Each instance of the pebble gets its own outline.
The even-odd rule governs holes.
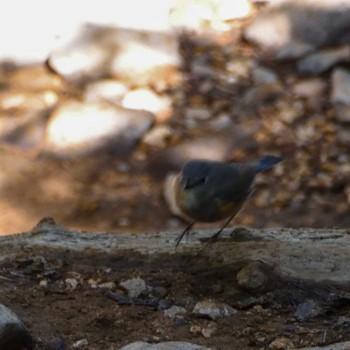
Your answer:
[[[84,338],[85,339],[81,339],[75,342],[72,347],[74,348],[72,349],[82,349],[88,345],[88,340]]]
[[[128,88],[126,85],[119,81],[111,79],[104,79],[95,82],[91,82],[91,83],[87,85],[84,96],[86,101],[92,102],[101,101],[105,100],[110,102],[120,104],[124,96],[128,92]]]
[[[15,313],[14,313],[8,308],[4,305],[0,303],[0,349],[22,350],[24,348],[28,350],[34,350],[34,341],[32,337],[27,330],[24,325]]]
[[[148,88],[141,88],[127,92],[120,104],[125,108],[144,110],[146,110],[155,114],[158,121],[164,121],[168,119],[171,113],[171,101],[168,97],[160,96],[150,89]]]
[[[269,349],[274,350],[282,350],[291,349],[295,347],[293,343],[290,339],[283,337],[279,337],[281,338],[277,338],[269,344]]]
[[[137,342],[129,344],[119,349],[122,350],[215,350],[212,348],[210,348],[191,343],[179,341],[170,341],[168,342],[164,342],[156,344],[152,344],[144,342]]]
[[[168,309],[164,311],[164,315],[170,318],[175,318],[181,316],[181,317],[188,311],[183,307],[182,307],[174,305],[175,306],[172,306]]]
[[[299,73],[307,75],[317,75],[322,73],[326,71],[340,62],[346,62],[350,61],[350,46],[347,45],[336,48],[322,50],[311,54],[299,61],[297,67]]]
[[[331,101],[334,105],[334,103],[341,103],[346,105],[350,105],[350,96],[349,92],[350,88],[350,71],[346,69],[341,68],[337,68],[332,72],[331,79]]]
[[[116,288],[116,284],[113,282],[107,282],[99,284],[98,283],[97,287],[102,289],[115,290]]]
[[[130,298],[136,298],[140,296],[146,292],[147,291],[147,287],[146,283],[143,279],[139,278],[134,278],[122,282],[121,281],[120,286],[126,289]]]
[[[201,331],[201,333],[205,338],[209,338],[213,336],[217,331],[217,324],[213,322],[210,322],[207,327],[203,327]]]
[[[274,83],[278,82],[278,77],[276,73],[270,69],[262,66],[258,66],[253,69],[252,74],[254,83],[258,85],[263,84],[267,84]]]
[[[76,279],[72,278],[67,278],[65,281],[65,283],[67,287],[68,290],[73,291],[76,289],[79,283]]]
[[[130,153],[137,142],[150,127],[154,120],[154,116],[150,113],[146,111],[131,110],[115,106],[107,102],[81,102],[72,100],[64,102],[54,111],[49,120],[46,130],[44,152],[52,153],[62,157],[68,157],[82,155],[87,155],[96,152],[104,151],[108,150],[113,153],[120,156],[124,156]]]
[[[263,287],[267,284],[268,280],[268,278],[259,265],[255,263],[250,263],[244,267],[238,272],[236,277],[238,282],[239,286],[244,288],[248,290],[256,290]]]
[[[207,317],[213,320],[216,320],[220,318],[225,317],[231,316],[236,313],[237,313],[237,310],[233,309],[230,305],[224,303],[209,299],[198,302],[192,311],[194,315],[195,315],[203,317]]]
[[[318,303],[317,303],[313,300],[310,299],[298,305],[298,306],[294,314],[298,318],[302,320],[307,320],[311,318],[316,317],[322,314],[323,312]]]

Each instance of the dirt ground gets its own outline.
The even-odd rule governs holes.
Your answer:
[[[20,254],[1,263],[1,301],[19,315],[37,340],[37,349],[73,349],[73,344],[82,339],[88,340],[83,349],[116,349],[134,341],[160,342],[172,340],[187,341],[219,349],[282,349],[315,345],[324,345],[349,339],[349,295],[346,290],[327,285],[309,285],[299,282],[284,281],[272,275],[268,286],[254,293],[245,291],[237,285],[236,278],[237,268],[214,269],[206,268],[207,261],[179,254],[172,259],[168,256],[155,261],[139,254],[126,252],[118,254],[75,253],[68,251],[33,249],[24,249]],[[197,302],[208,298],[229,304],[238,311],[231,316],[219,318],[215,321],[193,315],[191,311]],[[149,291],[135,299],[119,298],[126,295],[118,283],[138,276],[146,282]],[[297,306],[311,299],[317,304],[316,313],[303,319],[296,315]],[[187,311],[184,315],[171,318],[163,313],[171,305],[183,306]],[[117,287],[112,291],[107,288],[109,282],[114,282]],[[93,286],[94,282],[98,285],[106,283],[106,289]],[[113,299],[117,294],[119,302]],[[71,280],[79,282],[74,284]]]

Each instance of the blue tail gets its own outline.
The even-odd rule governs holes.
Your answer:
[[[274,165],[279,163],[283,161],[283,159],[282,157],[272,156],[264,156],[253,162],[252,163],[252,164],[255,168],[257,172],[261,172],[270,168]]]

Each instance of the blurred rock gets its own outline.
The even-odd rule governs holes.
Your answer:
[[[267,84],[274,83],[278,82],[278,77],[276,73],[270,69],[267,68],[262,66],[258,66],[254,68],[252,72],[253,78],[254,83],[258,85],[263,84]]]
[[[128,87],[124,84],[116,80],[110,79],[104,79],[106,80],[101,80],[88,84],[85,91],[85,100],[90,102],[94,102],[104,100],[108,101],[113,103],[120,104],[124,96],[128,91]]]
[[[349,95],[350,87],[350,71],[346,70],[342,68],[337,68],[332,72],[331,79],[331,102],[334,103],[342,103],[348,105],[350,105],[350,93]]]
[[[334,70],[331,77],[331,101],[333,104],[334,114],[337,119],[342,122],[350,122],[350,97],[349,93],[350,85],[350,72],[342,68],[337,68],[339,69]]]
[[[146,283],[143,279],[139,278],[134,278],[122,282],[121,281],[120,286],[126,289],[130,298],[136,298],[143,294],[147,291],[147,287]]]
[[[144,135],[143,142],[148,145],[154,147],[162,148],[162,147],[166,146],[168,139],[170,138],[172,134],[172,130],[169,126],[162,124],[161,125],[157,125],[155,126],[149,131]]]
[[[170,115],[171,111],[171,107],[172,101],[168,98],[164,96],[160,96],[151,90],[147,88],[141,88],[135,90],[129,91],[124,97],[121,103],[123,107],[132,109],[145,110],[152,112],[156,117],[157,121],[163,121],[168,119]]]
[[[248,27],[245,31],[245,37],[261,46],[263,50],[273,52],[277,58],[288,59],[300,57],[317,48],[328,46],[333,46],[344,43],[349,39],[348,34],[350,26],[350,2],[337,0],[321,0],[316,3],[311,0],[288,0],[269,5],[263,10],[258,15]]]
[[[226,317],[234,315],[237,311],[227,304],[213,300],[209,299],[198,302],[193,309],[193,314],[198,316],[210,318],[210,319],[215,320],[224,317]]]
[[[34,341],[32,337],[27,330],[19,318],[12,311],[2,304],[0,304],[0,348],[2,349],[21,350],[25,349],[30,350],[35,350]]]
[[[298,62],[298,70],[300,74],[311,75],[317,75],[322,73],[326,71],[335,65],[340,62],[350,62],[350,46],[346,45],[337,48],[324,50],[309,55]]]
[[[169,33],[150,32],[93,25],[86,25],[78,29],[74,38],[61,48],[54,51],[50,56],[48,62],[49,66],[60,75],[71,81],[78,82],[88,81],[107,76],[115,76],[137,86],[157,83],[158,79],[170,82],[177,79],[175,71],[180,61],[176,37]]]
[[[340,103],[337,103],[333,106],[334,114],[337,120],[341,122],[348,123],[350,122],[350,107],[349,105],[345,105]]]
[[[119,156],[126,156],[131,152],[134,146],[153,123],[154,117],[150,112],[145,111],[131,110],[116,106],[106,102],[85,103],[71,100],[62,103],[51,115],[46,129],[46,136],[43,153],[52,153],[58,156],[63,157],[86,155],[97,152],[109,152]]]
[[[167,342],[163,342],[156,344],[151,344],[144,342],[137,342],[129,344],[119,349],[122,350],[181,350],[214,350],[214,349],[194,344],[186,342],[176,341],[171,341]]]
[[[246,0],[237,0],[233,1],[227,0],[212,1],[214,0],[204,1],[197,1],[193,0],[189,1],[185,1],[177,0],[174,5],[171,11],[170,22],[173,26],[195,30],[203,30],[207,29],[209,24],[211,29],[218,30],[225,30],[229,27],[224,23],[234,19],[245,18],[251,13],[252,7],[250,1]]]
[[[185,113],[185,117],[189,119],[206,120],[211,118],[212,117],[211,112],[208,108],[186,108]]]
[[[327,86],[326,82],[320,78],[309,78],[311,79],[306,79],[298,81],[293,84],[292,90],[293,94],[297,97],[305,98],[309,108],[320,108],[320,101],[322,97],[326,90]]]

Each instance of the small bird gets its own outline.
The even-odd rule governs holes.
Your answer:
[[[195,222],[216,222],[224,219],[228,219],[225,223],[210,239],[211,242],[215,241],[223,230],[240,210],[252,191],[252,186],[255,176],[259,173],[266,170],[283,161],[283,157],[272,156],[268,155],[249,163],[237,163],[202,160],[192,160],[186,163],[180,174],[168,180],[165,196],[170,206],[176,214],[191,222],[176,240],[176,248],[185,235],[189,233]]]

